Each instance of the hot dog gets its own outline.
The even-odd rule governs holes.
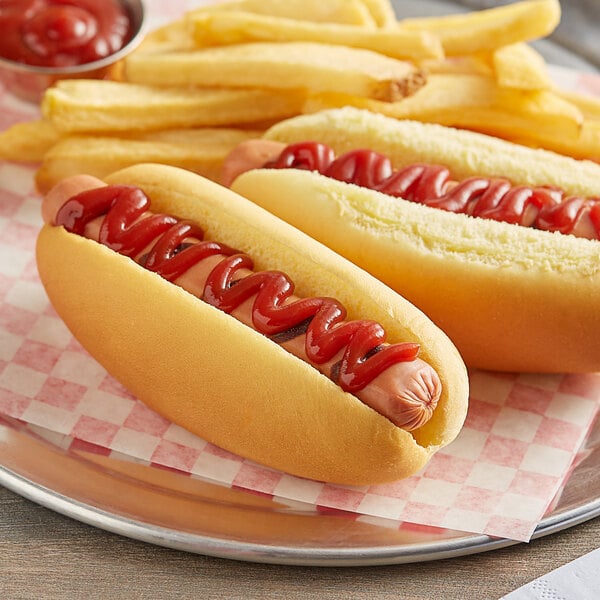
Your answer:
[[[295,475],[339,483],[366,484],[402,478],[422,467],[434,451],[456,436],[464,420],[468,391],[464,365],[454,346],[421,312],[353,265],[236,194],[197,175],[167,166],[141,165],[112,174],[106,181],[80,176],[63,181],[46,196],[42,210],[46,224],[38,237],[37,256],[40,277],[56,310],[88,351],[142,401],[168,418],[213,443],[248,458]]]
[[[600,288],[600,164],[571,159],[547,151],[530,149],[485,135],[435,125],[395,120],[357,109],[345,108],[289,119],[270,129],[258,149],[245,145],[234,151],[224,167],[223,176],[234,190],[291,223],[365,269],[418,306],[451,337],[469,366],[491,370],[525,372],[587,372],[600,370],[600,314],[597,307]],[[307,141],[322,143],[321,151],[334,153],[324,158],[329,176],[321,175],[317,167],[284,168],[291,155],[281,157],[283,146]],[[251,156],[268,156],[261,166]]]

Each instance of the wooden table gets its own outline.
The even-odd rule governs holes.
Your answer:
[[[600,543],[600,522],[598,518],[570,529],[529,543],[475,555],[433,562],[375,567],[298,567],[254,564],[190,554],[138,542],[82,524],[39,506],[5,489],[0,487],[0,596],[3,600],[90,599],[117,600],[177,598],[228,599],[242,598],[321,599],[387,598],[463,600],[494,600],[522,585],[598,547]]]

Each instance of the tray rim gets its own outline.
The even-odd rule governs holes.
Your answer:
[[[402,564],[440,560],[495,550],[523,543],[515,540],[465,532],[450,532],[456,535],[431,541],[401,544],[342,547],[334,544],[319,547],[300,544],[270,544],[248,540],[232,540],[222,536],[198,534],[167,527],[103,508],[56,490],[3,464],[0,455],[0,485],[37,504],[80,522],[135,540],[176,550],[220,558],[267,564],[303,566],[368,566]],[[555,533],[600,516],[600,496],[550,512],[538,525],[532,536],[532,540]],[[45,440],[34,439],[32,434],[25,429],[17,428],[4,419],[0,424],[0,435],[3,429],[15,431],[29,443],[48,452],[59,451],[69,460],[76,460],[87,469],[98,469],[109,477],[115,477],[106,468],[88,461],[80,455]],[[274,504],[273,512],[294,512],[308,519],[320,519],[321,515],[313,510],[305,512],[299,509],[277,508]],[[227,508],[226,504],[205,497],[200,499],[199,507],[210,502],[217,511]],[[270,512],[263,507],[258,508],[249,504],[241,508]],[[129,480],[126,484],[136,488],[135,477],[125,476]],[[160,492],[173,494],[178,492],[162,487]],[[353,521],[347,521],[346,526],[351,528]],[[5,447],[10,451],[10,438]],[[209,482],[224,489],[220,483]]]

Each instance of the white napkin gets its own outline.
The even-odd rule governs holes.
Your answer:
[[[600,549],[597,549],[547,574],[504,596],[501,600],[600,600]]]

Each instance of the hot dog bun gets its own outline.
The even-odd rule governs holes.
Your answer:
[[[431,421],[411,434],[397,427],[305,363],[250,328],[104,246],[50,225],[44,226],[37,241],[38,272],[56,310],[86,349],[119,381],[151,408],[214,444],[258,462],[303,477],[345,484],[367,484],[400,479],[420,469],[438,448],[450,442],[458,434],[466,414],[468,384],[464,364],[452,343],[424,314],[374,278],[305,235],[240,196],[197,175],[170,166],[138,165],[110,175],[105,182],[140,186],[151,199],[154,210],[201,223],[208,239],[216,239],[252,255],[257,269],[279,269],[291,275],[301,295],[326,295],[336,297],[347,307],[350,318],[360,315],[379,321],[388,331],[388,341],[419,340],[422,355],[438,372],[444,390]]]
[[[259,169],[242,174],[233,184],[233,189],[304,231],[370,272],[423,310],[454,341],[469,366],[493,370],[527,372],[586,372],[600,370],[600,242],[457,214],[415,204],[304,171]],[[597,196],[600,190],[600,165],[564,157],[547,151],[530,149],[480,134],[429,124],[399,121],[357,109],[345,108],[299,117],[278,124],[267,132],[266,139],[287,142],[310,140],[323,142],[339,153],[364,147],[387,155],[396,168],[419,162],[445,164],[458,179],[474,175],[503,176],[518,184],[558,186],[570,194]]]

